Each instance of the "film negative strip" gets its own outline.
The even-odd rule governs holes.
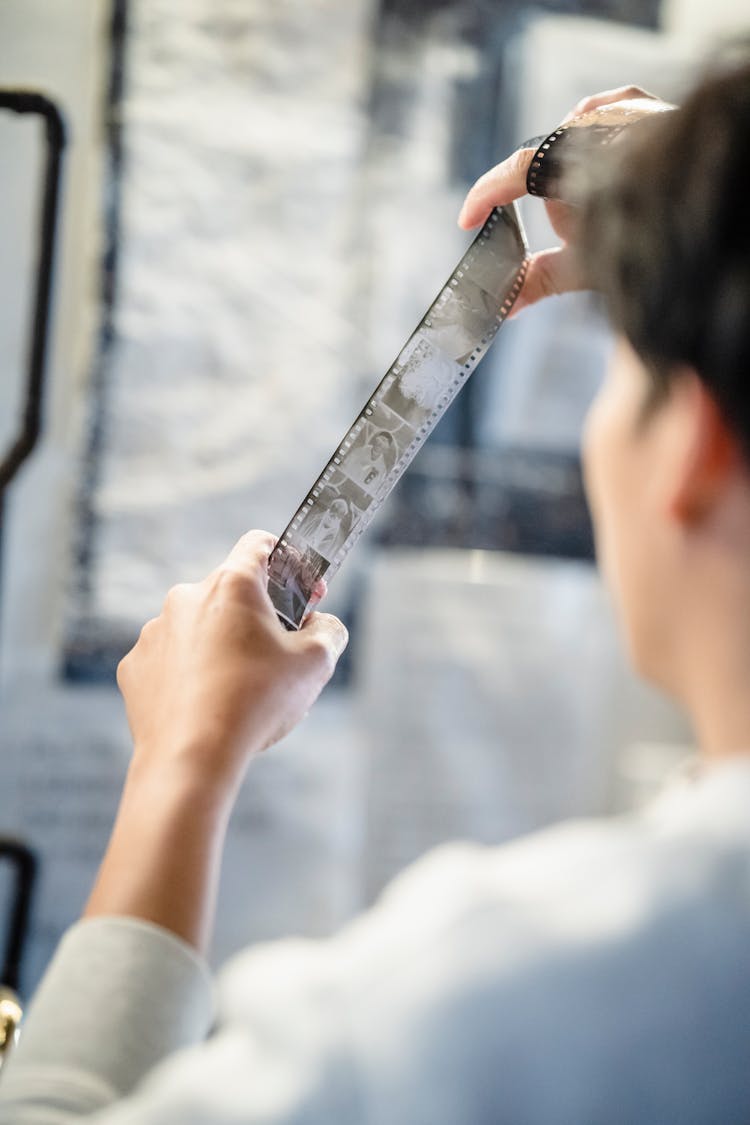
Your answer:
[[[576,117],[562,125],[548,135],[527,140],[521,147],[535,149],[527,174],[526,184],[529,195],[575,203],[584,184],[585,172],[595,151],[608,146],[635,123],[653,120],[655,115],[675,108],[668,104],[645,98],[638,98],[601,107]]]
[[[575,174],[588,165],[591,152],[610,143],[621,133],[625,125],[609,125],[592,123],[588,126],[579,126],[572,124],[560,127],[542,140],[537,149],[528,170],[526,184],[529,194],[545,198],[572,202],[571,195],[575,193]],[[530,141],[523,147],[531,147]]]
[[[528,263],[528,248],[517,210],[514,205],[494,210],[354,421],[281,536],[270,558],[268,591],[279,617],[288,629],[298,629],[322,578],[330,581],[435,426],[485,354],[520,293]]]

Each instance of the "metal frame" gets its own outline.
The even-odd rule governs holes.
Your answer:
[[[5,946],[0,974],[0,983],[18,993],[20,987],[20,969],[29,923],[32,898],[38,867],[37,857],[30,847],[21,840],[2,836],[0,840],[0,860],[9,861],[14,869],[15,877],[15,884]]]
[[[5,490],[37,444],[42,426],[42,411],[51,310],[51,296],[55,243],[59,204],[62,156],[66,141],[66,132],[61,112],[52,100],[39,92],[0,90],[0,108],[20,114],[41,116],[45,126],[46,160],[43,195],[40,218],[39,253],[31,329],[25,400],[19,432],[0,462],[0,505]]]
[[[0,461],[0,529],[1,533],[5,491],[37,444],[42,430],[44,397],[51,318],[52,288],[59,207],[63,151],[66,143],[66,132],[62,114],[54,102],[39,92],[24,90],[0,90],[0,110],[39,117],[43,123],[46,148],[42,198],[39,221],[37,270],[34,290],[24,398],[18,429]],[[26,843],[18,839],[0,837],[0,860],[10,862],[14,870],[15,881],[0,980],[7,989],[18,991],[22,956],[28,929],[32,896],[38,865],[36,855]]]

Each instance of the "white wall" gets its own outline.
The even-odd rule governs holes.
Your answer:
[[[75,461],[82,421],[82,390],[89,372],[95,297],[99,218],[103,80],[106,65],[108,4],[103,0],[5,0],[0,7],[0,85],[5,88],[36,88],[52,97],[64,111],[69,131],[64,177],[43,441],[10,490],[5,514],[0,653],[5,684],[20,674],[46,675],[55,665],[71,527],[70,511],[75,481]],[[17,417],[31,304],[39,178],[43,150],[41,128],[33,119],[0,114],[0,191],[4,200],[0,225],[0,441],[5,449]]]
[[[662,9],[662,22],[664,30],[668,33],[700,41],[704,48],[710,47],[711,43],[720,38],[729,38],[743,32],[747,35],[750,31],[750,8],[746,0],[711,0],[711,4],[703,0],[663,0]]]

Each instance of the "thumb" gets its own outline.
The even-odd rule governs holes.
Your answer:
[[[328,678],[332,675],[337,662],[347,645],[349,640],[348,631],[340,620],[332,614],[312,611],[306,618],[296,637],[299,650],[309,661],[327,666]]]

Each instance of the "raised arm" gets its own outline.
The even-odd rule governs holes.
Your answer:
[[[348,638],[343,625],[331,615],[311,613],[299,633],[286,633],[277,618],[266,589],[267,562],[275,540],[264,532],[252,532],[241,539],[224,562],[201,582],[172,589],[159,616],[146,624],[136,645],[120,664],[118,676],[133,737],[134,750],[114,829],[83,919],[66,934],[32,1002],[19,1047],[3,1070],[0,1086],[0,1121],[5,1125],[67,1125],[125,1097],[160,1060],[206,1036],[212,1021],[212,989],[205,964],[198,954],[208,946],[226,825],[249,759],[283,736],[305,715],[330,677]]]
[[[330,614],[312,613],[298,634],[286,632],[279,623],[266,590],[266,567],[275,540],[264,532],[251,532],[242,538],[222,565],[200,583],[176,586],[168,595],[160,616],[146,623],[136,645],[120,664],[118,675],[135,747],[114,830],[85,913],[87,917],[123,915],[157,923],[201,950],[207,946],[226,824],[249,759],[282,737],[306,714],[331,675],[347,641],[346,628]]]

